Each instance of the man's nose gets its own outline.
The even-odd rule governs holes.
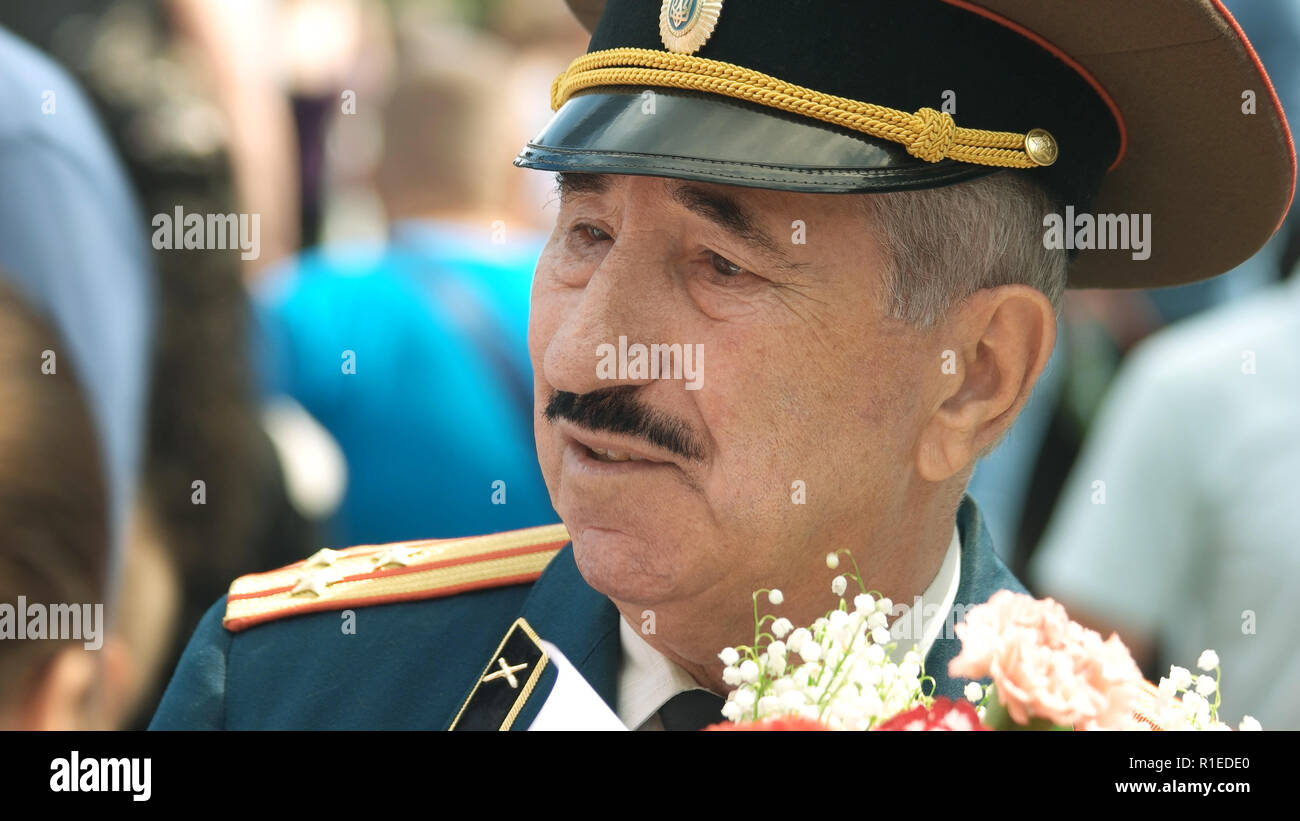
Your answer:
[[[624,232],[613,244],[588,281],[580,298],[575,302],[547,346],[544,362],[544,373],[549,384],[556,389],[582,394],[615,386],[647,384],[650,380],[629,378],[624,369],[608,367],[612,355],[615,359],[632,344],[659,342],[672,293],[671,262],[664,248],[664,238],[651,233]]]

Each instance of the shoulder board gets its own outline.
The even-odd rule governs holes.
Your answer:
[[[267,621],[306,613],[447,596],[468,591],[536,581],[552,558],[570,541],[563,523],[482,536],[358,546],[340,550],[322,549],[310,557],[277,570],[241,576],[229,588],[223,626],[234,633]]]

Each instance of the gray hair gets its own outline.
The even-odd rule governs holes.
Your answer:
[[[887,254],[888,266],[884,276],[887,315],[923,327],[931,326],[956,305],[976,291],[1008,284],[1024,284],[1043,292],[1059,315],[1066,282],[1068,261],[1066,251],[1043,247],[1043,215],[1058,209],[1044,188],[1019,173],[1002,172],[941,188],[864,195],[875,237]]]

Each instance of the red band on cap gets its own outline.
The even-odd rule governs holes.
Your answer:
[[[1270,97],[1278,113],[1285,135],[1292,168],[1291,188],[1287,200],[1287,205],[1273,233],[1279,229],[1285,220],[1296,190],[1296,182],[1297,160],[1293,135],[1287,122],[1283,108],[1265,68],[1246,35],[1237,22],[1219,0],[1212,0],[1213,5],[1231,26],[1240,39],[1266,86]]]
[[[1062,50],[1032,31],[1019,24],[1000,16],[988,9],[964,0],[942,0],[947,3],[974,13],[1015,32],[1032,41],[1058,58],[1085,80],[1101,98],[1110,110],[1116,123],[1119,134],[1119,145],[1115,159],[1107,170],[1108,172],[1117,167],[1125,155],[1127,146],[1127,131],[1123,117],[1118,107],[1104,88],[1086,69]]]

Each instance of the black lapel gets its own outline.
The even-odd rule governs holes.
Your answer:
[[[620,614],[609,599],[591,588],[580,575],[573,557],[572,546],[568,545],[558,553],[535,583],[515,623],[502,641],[503,647],[512,640],[521,652],[532,654],[524,643],[536,645],[533,637],[548,641],[557,647],[612,709],[616,709],[617,675],[621,648],[618,635]],[[546,700],[556,679],[555,667],[543,661],[538,679],[526,694],[501,691],[508,682],[491,687],[499,700],[490,699],[481,680],[469,694],[453,728],[464,729],[472,716],[477,729],[527,729]],[[508,727],[488,726],[502,711],[500,701],[522,695],[516,708],[513,703],[505,712],[514,711]],[[490,659],[485,659],[483,677],[500,668],[502,649]],[[507,666],[519,663],[507,657]],[[532,631],[521,630],[521,622]]]
[[[548,666],[549,659],[536,634],[524,618],[519,618],[514,622],[491,657],[449,729],[471,731],[494,731],[511,729],[538,686]]]

